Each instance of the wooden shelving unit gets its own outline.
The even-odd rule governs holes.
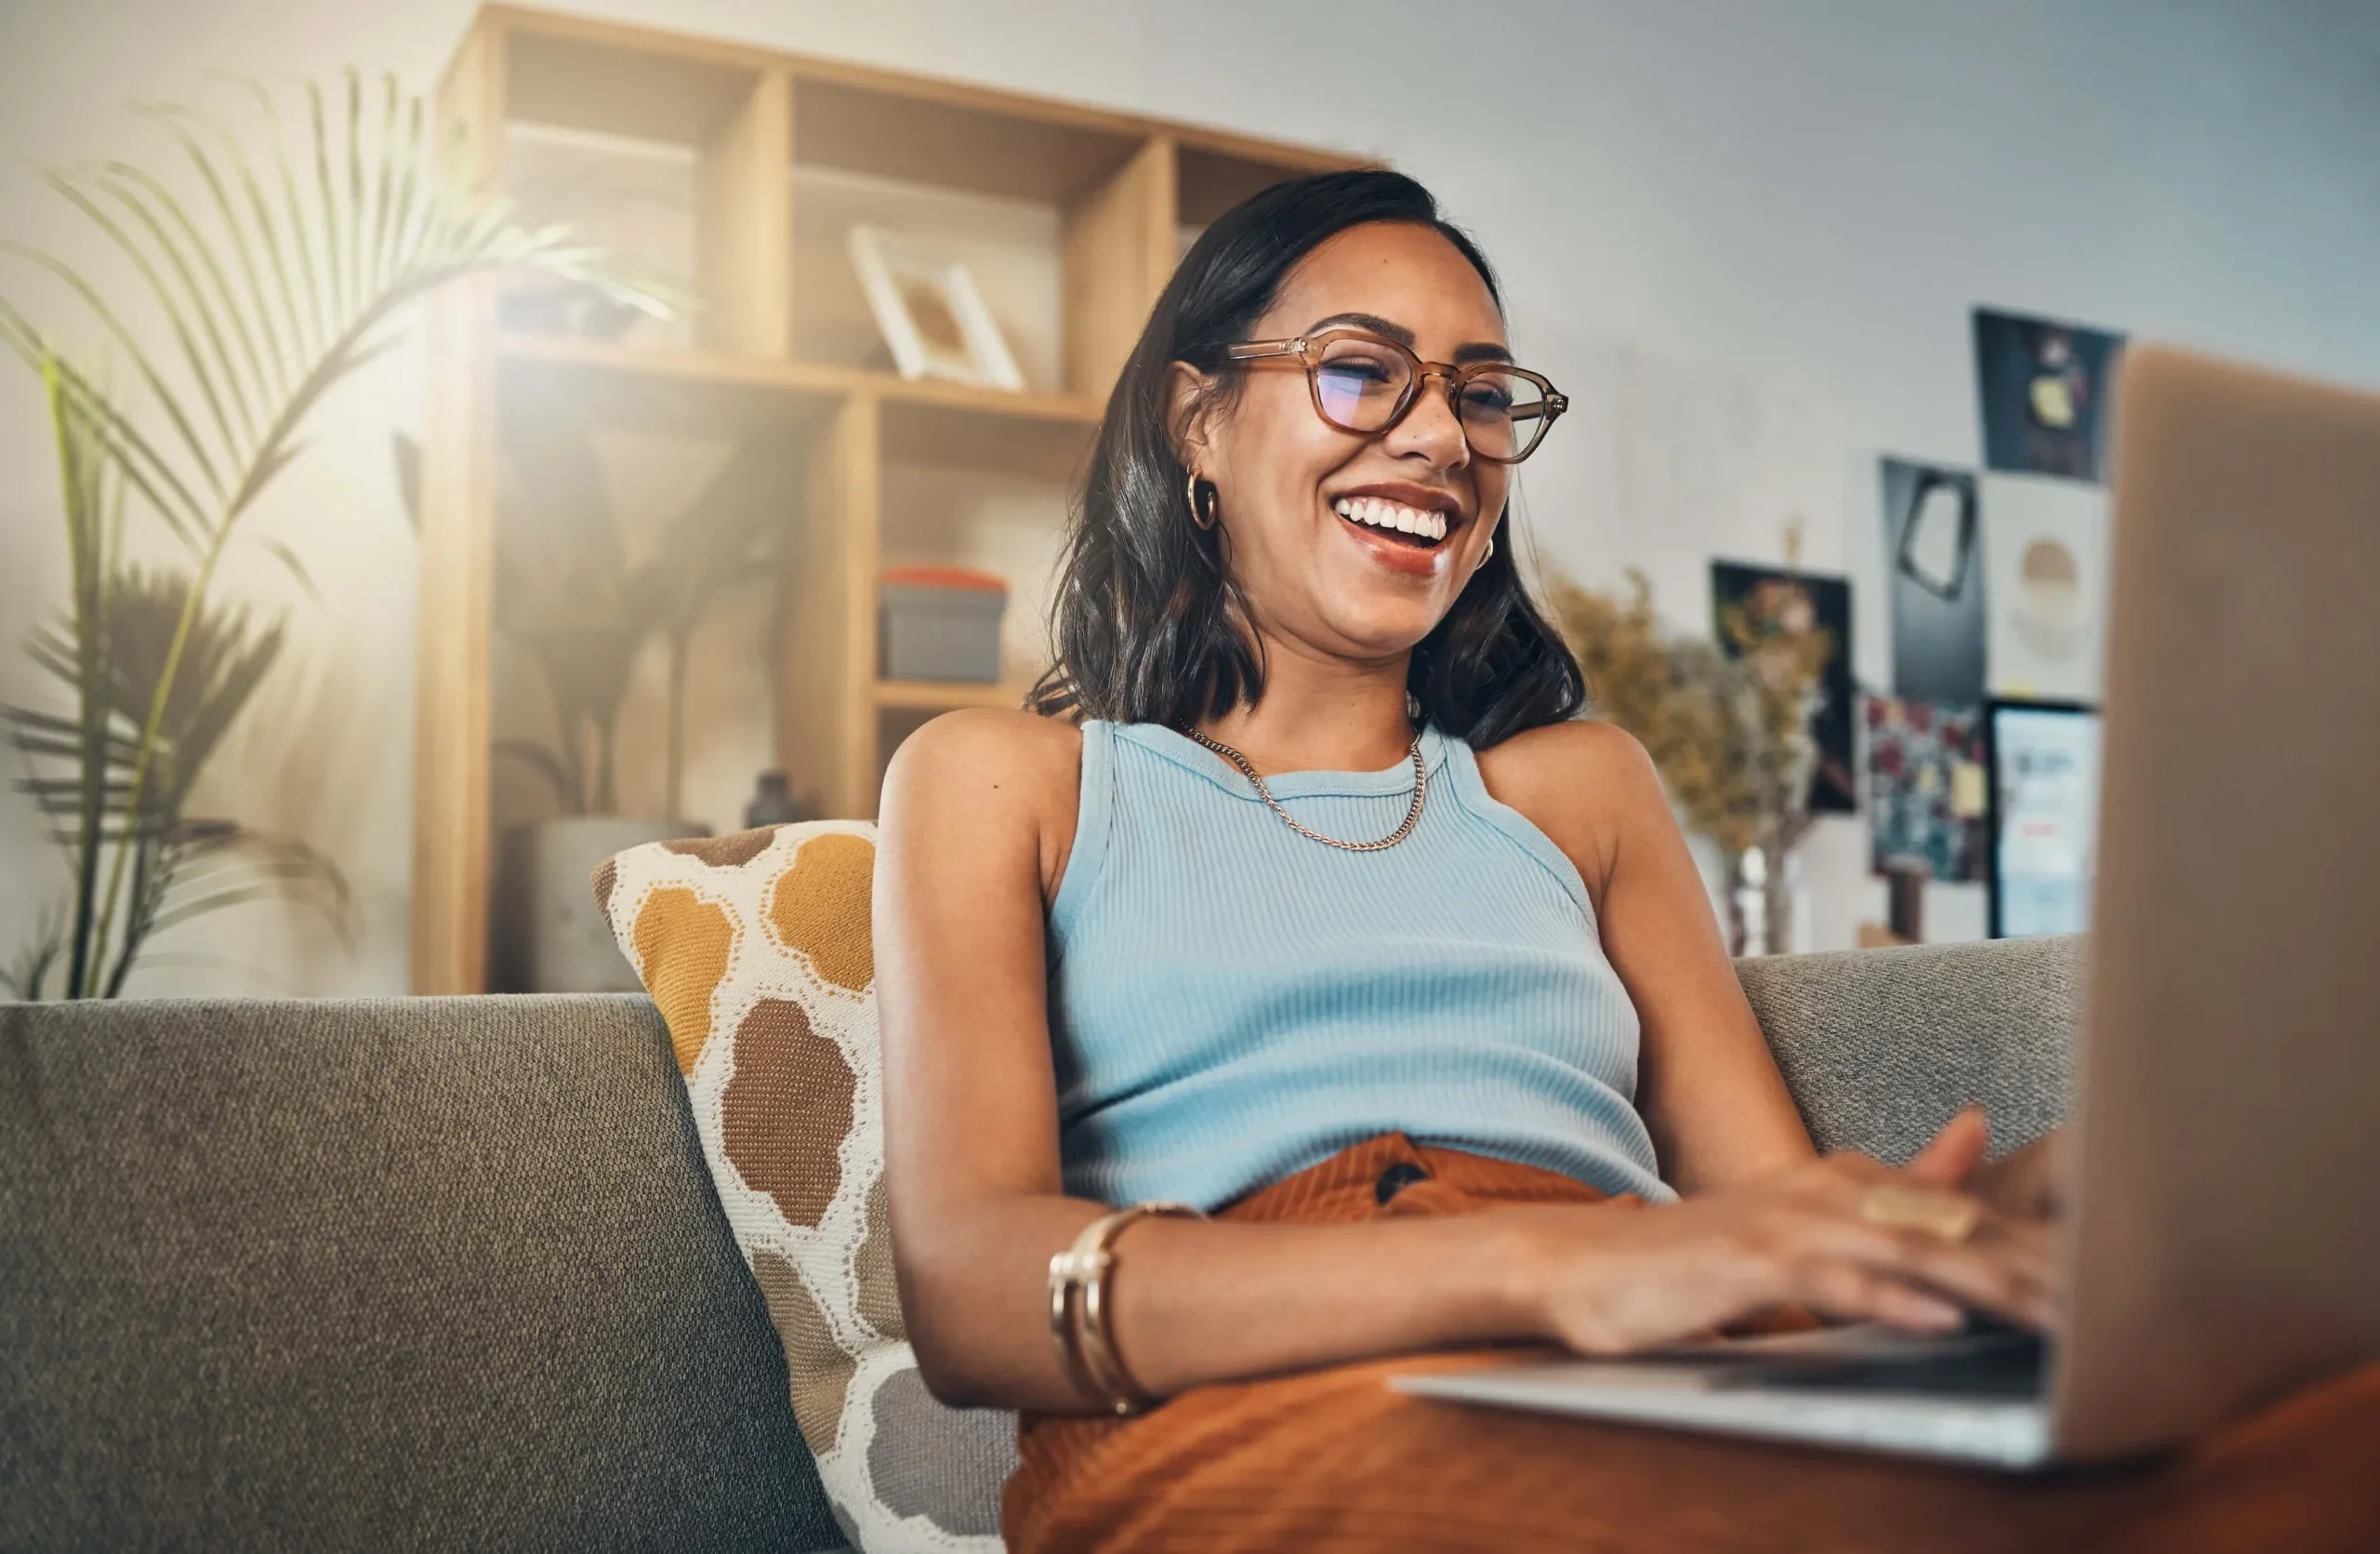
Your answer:
[[[500,330],[499,285],[457,289],[435,306],[425,442],[411,981],[417,993],[470,992],[486,987],[493,839],[508,819],[494,774],[498,707],[494,573],[505,512],[508,406],[654,432],[760,441],[788,455],[781,567],[769,614],[767,738],[775,762],[834,816],[869,817],[890,748],[926,717],[957,706],[1015,705],[1039,664],[1016,652],[998,684],[885,682],[878,676],[877,580],[887,561],[945,561],[970,490],[1001,493],[1013,604],[1039,596],[1060,517],[1115,376],[1191,232],[1240,198],[1278,179],[1360,159],[1047,100],[537,10],[489,5],[478,12],[440,87],[444,121],[480,148],[549,145],[582,160],[610,155],[685,206],[684,231],[635,212],[587,235],[619,247],[654,244],[700,300],[674,335],[615,339]],[[898,378],[879,359],[840,245],[853,210],[899,231],[946,221],[982,253],[986,296],[1002,280],[1027,339],[1025,392]],[[1031,510],[1039,531],[1019,539],[1015,511]]]

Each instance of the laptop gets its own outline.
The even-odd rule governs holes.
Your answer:
[[[2098,840],[2059,1249],[2063,1319],[2055,1341],[1990,1327],[1945,1339],[1906,1337],[1871,1327],[1708,1345],[1616,1361],[1559,1361],[1470,1374],[1399,1376],[1400,1390],[1437,1399],[2024,1468],[2130,1456],[2179,1441],[2321,1376],[2380,1356],[2380,398],[2138,344],[2127,351],[2115,405],[2112,560]]]

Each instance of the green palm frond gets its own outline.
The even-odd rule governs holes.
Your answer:
[[[172,143],[174,179],[117,160],[46,175],[135,278],[138,305],[119,306],[73,263],[16,243],[0,246],[65,287],[96,324],[125,389],[75,366],[12,300],[0,294],[0,340],[44,377],[59,445],[73,598],[62,619],[26,644],[35,662],[71,685],[76,715],[8,709],[9,735],[36,768],[25,785],[69,850],[77,885],[67,942],[69,997],[119,990],[146,933],[260,888],[326,889],[327,861],[239,829],[245,882],[170,906],[165,898],[218,833],[192,833],[179,812],[201,771],[278,656],[282,629],[210,604],[211,583],[244,519],[300,452],[310,418],[335,389],[395,343],[413,306],[456,279],[527,269],[588,286],[620,305],[665,316],[674,300],[659,287],[625,279],[560,226],[527,222],[488,190],[483,148],[434,129],[435,114],[390,77],[372,88],[351,70],[334,87],[303,86],[301,128],[291,133],[271,92],[240,82],[256,113],[247,141],[214,114],[169,104],[141,110]],[[162,524],[190,555],[188,572],[134,572],[121,564],[123,516],[128,498]],[[252,541],[313,591],[295,547],[261,535]],[[130,326],[134,317],[159,321],[154,342]]]
[[[31,758],[73,758],[83,768],[65,776],[29,778],[24,785],[55,820],[74,813],[70,802],[91,770],[102,771],[112,801],[110,821],[125,820],[133,774],[141,766],[142,730],[188,605],[192,579],[184,573],[126,566],[115,578],[100,636],[97,742],[84,724],[35,710],[12,708],[5,713],[15,744]],[[139,823],[152,827],[169,824],[209,755],[270,671],[284,642],[279,622],[256,631],[246,607],[219,605],[201,610],[182,638],[181,657],[149,750],[151,773]],[[80,690],[75,642],[61,625],[33,633],[25,645],[35,664]]]
[[[165,519],[196,546],[234,524],[296,454],[300,427],[328,391],[394,342],[387,326],[410,305],[457,277],[532,267],[595,287],[621,303],[660,314],[668,305],[654,288],[620,281],[561,226],[522,226],[508,201],[483,196],[470,147],[458,139],[433,146],[421,100],[403,98],[393,77],[382,82],[377,128],[365,113],[363,80],[345,75],[345,115],[331,113],[319,83],[305,87],[313,178],[309,187],[291,164],[280,114],[264,88],[248,82],[271,153],[262,168],[221,122],[197,110],[160,104],[144,111],[172,137],[203,193],[194,210],[162,179],[120,161],[46,174],[50,186],[86,216],[137,274],[172,344],[152,352],[77,269],[35,249],[2,245],[57,277],[86,304],[165,422],[147,432],[130,409],[66,368],[68,390],[90,410],[110,448]],[[9,333],[20,347],[41,336],[3,300]]]
[[[205,762],[271,668],[284,643],[284,626],[277,621],[258,631],[245,605],[200,605],[193,614],[191,578],[178,572],[126,567],[119,580],[110,628],[110,708],[115,717],[136,728],[155,708],[160,804],[176,810]],[[178,641],[181,651],[175,673],[167,674]]]

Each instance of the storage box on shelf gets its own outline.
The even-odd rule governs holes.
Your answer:
[[[889,682],[998,684],[1001,678],[1001,626],[1008,601],[1008,586],[998,576],[971,568],[937,567],[887,568],[880,583],[880,677]]]
[[[519,780],[496,781],[491,747],[528,715],[492,618],[497,555],[523,479],[529,405],[636,431],[783,454],[774,594],[739,614],[706,651],[762,665],[767,690],[689,704],[688,793],[748,792],[755,764],[782,767],[831,815],[870,816],[890,750],[921,721],[954,706],[1015,705],[1046,655],[1037,637],[1065,508],[1114,378],[1187,240],[1234,201],[1275,179],[1360,159],[1047,100],[549,12],[490,5],[476,16],[441,86],[441,112],[513,193],[692,299],[681,319],[646,325],[565,292],[525,295],[491,285],[456,291],[435,308],[425,443],[412,976],[416,991],[476,991],[486,986],[491,845],[499,824],[522,813]],[[1024,375],[1023,392],[895,375],[851,267],[846,236],[855,221],[903,233],[968,264]],[[898,681],[880,674],[879,578],[893,565],[971,565],[1000,575],[1011,596],[998,682]],[[656,455],[635,479],[657,510],[695,498],[702,460]]]

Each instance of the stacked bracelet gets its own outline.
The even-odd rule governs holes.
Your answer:
[[[1151,1406],[1157,1400],[1139,1387],[1123,1365],[1111,1331],[1106,1282],[1116,1262],[1110,1245],[1125,1228],[1143,1217],[1156,1216],[1205,1218],[1203,1212],[1181,1203],[1145,1202],[1111,1213],[1087,1226],[1068,1249],[1052,1256],[1050,1266],[1051,1330],[1061,1366],[1079,1393],[1098,1399],[1116,1415],[1130,1415]]]

